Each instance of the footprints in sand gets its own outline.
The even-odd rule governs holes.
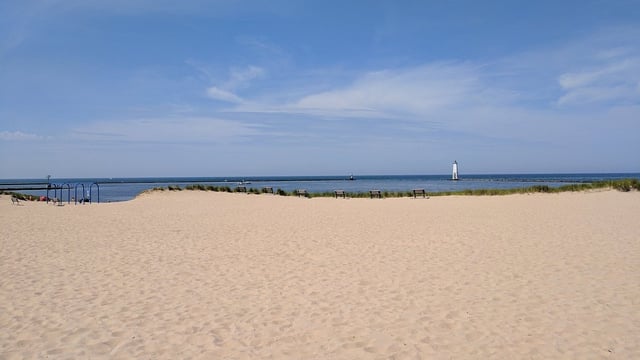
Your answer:
[[[399,206],[394,212],[372,207],[370,202],[348,202],[322,210],[321,201],[304,202],[305,209],[260,204],[260,197],[235,197],[228,204],[223,197],[202,202],[200,194],[177,208],[174,201],[153,201],[150,207],[123,204],[82,210],[104,212],[90,218],[96,229],[106,229],[104,234],[71,232],[62,227],[41,226],[60,222],[58,218],[13,218],[2,225],[9,237],[1,237],[4,260],[0,265],[0,358],[113,359],[152,358],[237,359],[301,359],[578,358],[602,357],[639,358],[637,302],[637,232],[599,222],[596,230],[584,223],[564,230],[552,221],[562,214],[547,217],[548,207],[533,220],[505,213],[489,227],[473,217],[491,211],[491,205],[473,210],[473,205],[446,209],[447,202],[438,202],[438,212],[407,211],[403,202],[385,202],[385,208]],[[614,219],[638,212],[618,211],[618,204],[602,214]],[[569,235],[583,231],[580,226],[602,234],[601,238]],[[624,242],[607,234],[621,231],[628,237]],[[20,230],[42,227],[34,233]]]

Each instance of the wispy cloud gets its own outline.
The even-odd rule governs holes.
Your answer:
[[[230,71],[229,78],[225,81],[218,85],[209,87],[206,92],[207,96],[215,100],[234,103],[241,103],[246,102],[234,92],[236,91],[248,87],[252,80],[262,77],[265,73],[264,69],[251,65],[244,68],[232,68]]]
[[[265,75],[265,71],[261,68],[256,66],[251,65],[244,68],[232,68],[230,72],[230,79],[223,85],[227,88],[235,89],[240,88],[246,86],[249,82],[253,80],[261,77]]]
[[[435,63],[413,68],[397,69],[388,69],[366,73],[360,76],[349,86],[306,96],[289,106],[294,109],[315,111],[320,110],[336,113],[343,111],[347,114],[361,114],[368,116],[375,114],[382,116],[393,116],[399,114],[424,114],[441,109],[470,102],[476,95],[482,91],[482,86],[473,67],[466,64]]]
[[[600,64],[587,67],[578,71],[565,73],[559,76],[558,81],[565,93],[558,101],[558,105],[576,105],[602,102],[627,103],[640,102],[640,92],[638,88],[640,81],[640,57],[632,54],[625,54],[618,56],[610,56],[601,60]]]
[[[345,76],[324,77],[321,71],[306,79],[310,83],[323,83],[323,89],[308,87],[309,92],[297,92],[286,86],[267,96],[247,96],[242,103],[236,103],[233,111],[254,113],[254,118],[277,112],[309,128],[331,130],[346,129],[346,136],[355,139],[370,139],[389,133],[389,144],[416,140],[418,144],[437,141],[443,144],[458,144],[462,148],[476,148],[490,155],[494,149],[526,149],[528,159],[535,159],[537,151],[544,148],[547,153],[568,154],[577,149],[590,149],[606,142],[602,138],[618,138],[618,147],[638,148],[626,129],[640,131],[638,122],[629,119],[640,118],[640,47],[625,35],[618,39],[615,32],[606,35],[617,40],[602,40],[600,35],[573,43],[544,48],[491,61],[438,61],[415,66],[345,71]]]
[[[504,82],[497,78],[492,71],[487,70],[485,64],[475,64],[471,62],[434,62],[412,67],[383,69],[363,72],[354,76],[352,80],[343,85],[344,79],[340,79],[341,84],[321,91],[302,94],[296,99],[280,103],[250,99],[235,107],[236,111],[267,113],[275,112],[302,115],[312,118],[345,119],[385,119],[403,122],[438,123],[445,127],[459,128],[462,124],[469,124],[470,113],[487,113],[492,109],[496,112],[509,109],[519,100],[519,95]],[[317,76],[322,77],[321,72]]]
[[[619,26],[602,30],[590,37],[569,46],[564,53],[567,60],[566,66],[561,70],[557,80],[563,92],[557,101],[558,105],[565,108],[574,107],[595,107],[608,108],[617,106],[640,105],[640,47],[637,40],[640,36],[640,27],[634,26]]]
[[[31,133],[27,133],[19,131],[0,131],[0,140],[5,141],[26,141],[41,140],[45,138],[43,136]]]
[[[288,95],[296,92],[285,89],[279,91],[285,95],[272,94],[259,98],[248,97],[236,105],[235,111],[263,113],[277,112],[306,115],[315,118],[383,118],[411,121],[439,122],[446,127],[458,128],[471,123],[471,118],[488,129],[500,130],[504,125],[495,119],[505,119],[504,113],[514,116],[513,122],[526,118],[533,122],[543,122],[557,111],[563,111],[562,118],[567,118],[568,107],[590,104],[598,106],[601,113],[606,113],[612,106],[640,104],[640,51],[633,34],[640,34],[637,28],[625,28],[602,31],[582,40],[539,49],[488,62],[458,61],[424,63],[418,66],[378,69],[349,73],[350,81],[342,78],[320,91],[310,91],[292,99]],[[321,73],[317,73],[317,81],[325,83]],[[268,101],[280,98],[288,101]]]
[[[237,103],[242,103],[245,101],[235,94],[229,91],[218,88],[219,87],[212,86],[207,89],[206,93],[208,97],[212,99],[226,102]]]

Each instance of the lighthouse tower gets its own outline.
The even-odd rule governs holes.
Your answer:
[[[453,163],[452,180],[458,180],[458,166],[457,161],[454,161]]]

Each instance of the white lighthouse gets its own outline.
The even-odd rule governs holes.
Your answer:
[[[458,180],[458,166],[457,161],[454,161],[453,163],[452,180]]]

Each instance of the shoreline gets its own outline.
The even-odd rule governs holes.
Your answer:
[[[536,185],[518,188],[498,189],[467,189],[455,191],[436,191],[430,192],[423,188],[417,189],[420,193],[416,195],[415,190],[399,191],[373,190],[378,192],[378,197],[389,198],[397,198],[423,196],[458,196],[462,195],[481,196],[495,196],[517,194],[548,193],[579,192],[599,190],[617,190],[623,192],[640,191],[640,180],[633,178],[624,179],[581,183],[565,185],[557,187],[552,187],[545,185]],[[336,197],[340,196],[352,198],[359,198],[374,197],[371,191],[360,191],[356,192],[340,190],[325,192],[308,192],[304,189],[302,194],[298,194],[299,190],[287,191],[270,187],[255,188],[244,185],[228,186],[218,186],[198,184],[192,184],[182,188],[178,185],[162,186],[144,190],[133,197],[132,200],[146,193],[169,191],[193,191],[260,194],[270,193],[281,196],[302,196],[310,198],[327,197]],[[0,192],[0,195],[5,194],[26,201],[42,201],[40,196],[8,191]],[[339,196],[337,191],[342,192]]]
[[[100,183],[101,179],[54,179],[49,197],[59,197],[60,190],[75,193],[91,189],[92,196],[100,195],[100,200],[104,202],[130,200],[143,191],[156,187],[216,189],[231,192],[241,185],[249,191],[256,193],[261,192],[263,187],[268,187],[283,195],[291,194],[298,189],[305,189],[313,196],[332,196],[335,190],[343,190],[353,197],[365,197],[370,190],[380,190],[387,196],[409,196],[413,189],[423,189],[432,195],[463,194],[502,194],[514,192],[546,192],[563,191],[562,188],[572,191],[586,189],[596,186],[614,186],[627,182],[626,187],[640,189],[640,174],[599,174],[595,175],[577,174],[569,174],[543,175],[530,174],[526,175],[501,175],[464,178],[456,182],[442,176],[364,176],[355,181],[344,180],[336,181],[309,181],[304,177],[299,177],[293,181],[278,181],[284,178],[263,179],[273,181],[250,181],[207,183],[202,181],[215,179],[174,178],[120,179],[114,183]],[[5,185],[0,191],[12,191],[37,196],[47,195],[44,190],[22,191],[17,189],[30,187],[16,181],[15,186]],[[144,183],[135,182],[144,179]]]

